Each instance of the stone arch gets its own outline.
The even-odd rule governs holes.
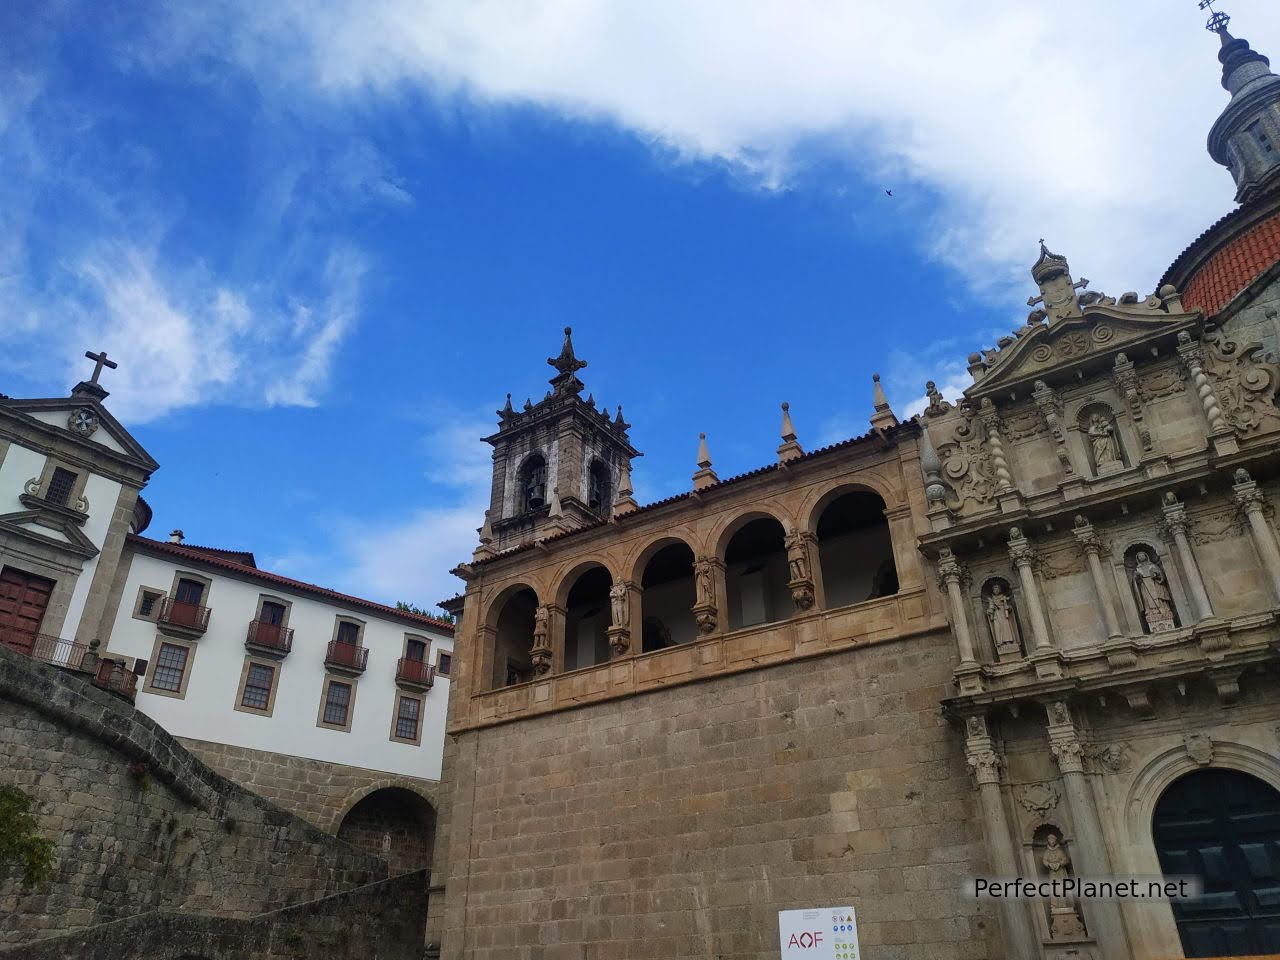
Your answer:
[[[532,649],[534,644],[535,618],[540,596],[533,586],[521,581],[505,586],[488,604],[483,622],[484,649],[482,653],[490,665],[480,673],[489,676],[489,689],[495,689],[532,679],[533,673]]]
[[[563,669],[571,670],[607,662],[610,657],[608,629],[611,624],[611,607],[609,593],[615,578],[610,566],[603,559],[591,558],[574,564],[559,580],[555,595],[555,605],[558,612],[562,611],[553,630],[552,649],[562,651]]]
[[[593,457],[590,462],[585,476],[586,488],[584,499],[587,503],[589,509],[606,514],[610,512],[613,496],[613,486],[612,473],[608,464],[599,457]]]
[[[807,497],[797,513],[802,520],[798,525],[801,530],[816,535],[818,521],[822,513],[831,502],[848,493],[858,491],[864,491],[878,496],[884,505],[886,511],[891,510],[898,499],[898,491],[877,476],[859,476],[856,481],[838,480],[811,492]]]
[[[863,483],[845,483],[832,486],[817,498],[805,518],[805,529],[815,542],[815,571],[820,581],[822,605],[827,608],[840,607],[896,594],[899,588],[897,564],[888,516],[888,503],[877,490]]]
[[[639,587],[640,617],[640,652],[649,652],[696,639],[699,633],[693,609],[697,599],[695,580],[696,554],[693,547],[683,538],[668,535],[654,539],[640,554],[634,567],[633,582]]]
[[[724,565],[727,627],[729,631],[787,619],[794,609],[788,586],[789,576],[785,541],[791,523],[766,510],[755,509],[742,512],[725,526],[718,538],[716,556]]]
[[[569,594],[579,579],[593,568],[603,568],[611,580],[617,579],[612,562],[602,557],[596,556],[577,560],[557,573],[554,578],[555,588],[549,595],[556,606],[564,608],[567,604]]]
[[[728,543],[742,527],[755,520],[765,518],[776,520],[786,532],[794,528],[794,521],[791,515],[776,504],[766,504],[747,507],[720,519],[707,535],[705,545],[710,555],[723,561]]]
[[[514,492],[514,512],[518,514],[542,508],[550,503],[548,480],[548,459],[542,450],[534,450],[524,457],[516,472],[516,488]]]
[[[336,832],[338,838],[387,862],[391,876],[431,868],[436,833],[436,808],[429,798],[401,782],[369,787],[346,811],[339,820]]]
[[[644,541],[628,560],[622,564],[622,569],[627,571],[627,579],[640,584],[646,567],[653,556],[665,547],[675,544],[685,544],[697,557],[699,544],[690,538],[676,534],[662,533]]]

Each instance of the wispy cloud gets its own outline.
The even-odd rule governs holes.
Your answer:
[[[479,105],[533,104],[572,118],[606,122],[634,132],[672,157],[725,161],[766,187],[785,187],[815,145],[846,159],[852,175],[883,181],[904,204],[929,208],[919,246],[959,270],[975,290],[1001,294],[1024,282],[1026,262],[1039,235],[1067,254],[1088,254],[1081,266],[1106,289],[1148,288],[1181,245],[1230,204],[1230,184],[1204,153],[1203,135],[1225,100],[1216,83],[1215,42],[1201,30],[1196,10],[1174,10],[1163,0],[1081,0],[1067,17],[1058,3],[994,0],[958,15],[944,0],[906,0],[890,10],[873,3],[834,4],[820,0],[712,0],[694,5],[673,0],[636,4],[480,1],[463,4],[409,0],[368,0],[316,6],[294,2],[245,5],[214,29],[208,17],[186,31],[246,65],[275,95],[299,100],[313,90],[337,103],[398,97],[407,89],[424,90],[439,101]],[[1248,2],[1235,12],[1246,34],[1280,36],[1280,8]],[[1064,42],[1082,23],[1090,25],[1085,42]]]

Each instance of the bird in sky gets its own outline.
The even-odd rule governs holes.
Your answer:
[[[891,189],[886,189],[885,192],[887,196],[892,197],[893,193]]]

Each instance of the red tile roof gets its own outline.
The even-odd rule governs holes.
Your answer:
[[[1246,288],[1265,271],[1280,260],[1280,211],[1231,239],[1215,252],[1191,275],[1183,291],[1183,301],[1188,307],[1201,309],[1208,317],[1217,314],[1237,295]]]
[[[279,575],[228,559],[220,554],[235,553],[211,548],[196,547],[154,540],[131,533],[126,541],[149,551],[187,560],[257,581],[287,588],[321,598],[368,610],[409,623],[431,626],[452,635],[455,625],[431,616],[417,614],[361,598],[337,592],[327,588]]]
[[[256,560],[252,552],[200,546],[183,542],[178,545],[188,550],[192,550],[229,560],[247,566],[256,568]]]

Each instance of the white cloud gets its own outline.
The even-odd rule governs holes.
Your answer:
[[[1047,0],[995,0],[961,9],[944,0],[905,0],[892,6],[824,0],[709,0],[695,4],[674,0],[629,4],[600,0],[429,2],[418,0],[362,0],[317,7],[296,2],[246,5],[223,39],[235,55],[291,98],[317,87],[336,98],[398,96],[406,86],[476,104],[536,104],[570,117],[613,122],[677,156],[725,160],[769,186],[784,185],[814,143],[843,154],[856,171],[894,188],[899,208],[927,212],[922,247],[960,270],[975,288],[995,294],[1026,286],[1026,269],[1041,235],[1106,290],[1149,289],[1179,248],[1230,206],[1231,181],[1205,154],[1204,134],[1227,98],[1217,84],[1216,41],[1202,30],[1199,13],[1157,0],[1081,0],[1068,10]],[[1280,7],[1241,0],[1236,25],[1263,48],[1280,45]]]

